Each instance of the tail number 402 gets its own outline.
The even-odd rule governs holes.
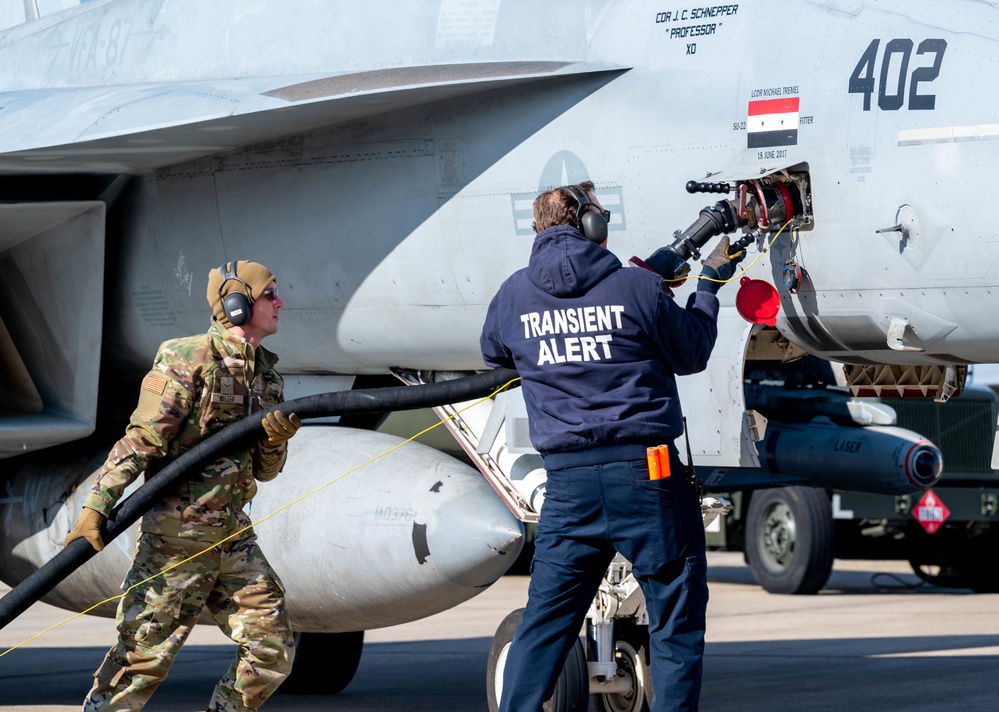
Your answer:
[[[916,50],[916,55],[933,55],[932,65],[918,67],[909,72],[909,65],[914,43],[911,39],[891,39],[885,45],[881,60],[879,76],[876,70],[880,40],[875,38],[866,49],[852,73],[849,84],[849,93],[864,94],[863,110],[869,112],[877,78],[878,92],[878,106],[881,110],[894,111],[901,109],[906,104],[906,83],[908,79],[908,110],[934,110],[936,94],[920,93],[920,85],[932,82],[938,77],[947,45],[944,39],[926,39],[921,42]],[[892,81],[897,71],[897,83]]]

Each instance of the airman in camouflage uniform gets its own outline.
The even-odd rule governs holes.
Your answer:
[[[287,442],[301,424],[297,417],[274,413],[264,420],[265,439],[236,447],[179,486],[144,514],[131,569],[126,576],[117,615],[119,639],[95,674],[95,683],[83,705],[84,712],[140,710],[167,674],[177,653],[204,610],[239,647],[237,657],[216,687],[209,709],[213,711],[240,712],[259,708],[289,674],[294,654],[293,636],[285,609],[283,586],[259,548],[244,507],[257,492],[256,482],[273,480],[286,462]],[[277,329],[278,310],[283,306],[271,271],[254,262],[234,263],[236,277],[224,275],[221,268],[209,272],[208,298],[215,315],[207,334],[169,341],[161,346],[150,372],[143,380],[138,403],[123,438],[116,443],[84,503],[83,513],[65,543],[83,535],[100,551],[99,527],[128,486],[143,472],[147,477],[208,437],[249,414],[282,402],[283,380],[274,368],[277,357],[258,343]],[[235,292],[246,295],[248,316],[222,305],[226,297]]]

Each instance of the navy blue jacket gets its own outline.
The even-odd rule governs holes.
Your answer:
[[[708,291],[695,291],[682,309],[666,291],[660,276],[642,268],[625,268],[609,250],[591,242],[572,226],[558,225],[537,234],[528,266],[507,278],[490,304],[480,340],[483,359],[492,367],[514,368],[519,372],[529,417],[532,444],[543,455],[619,445],[656,445],[669,442],[682,433],[682,418],[674,376],[695,373],[705,368],[717,334],[718,299]]]

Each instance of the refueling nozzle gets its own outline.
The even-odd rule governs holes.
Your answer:
[[[730,245],[730,254],[735,254],[756,241],[760,241],[767,233],[779,230],[787,221],[795,221],[796,226],[808,221],[808,201],[803,193],[807,188],[807,175],[787,176],[781,177],[774,176],[737,182],[733,185],[725,182],[715,183],[688,181],[685,187],[688,193],[727,193],[735,191],[737,198],[721,200],[701,210],[697,220],[685,230],[674,232],[674,242],[657,250],[644,261],[636,257],[629,259],[630,263],[654,271],[671,283],[681,282],[691,270],[687,260],[700,258],[700,249],[713,237],[742,229],[744,234]]]
[[[687,261],[692,258],[697,259],[700,255],[699,251],[711,238],[721,234],[731,232],[747,223],[746,218],[739,216],[737,207],[732,200],[722,200],[701,210],[697,220],[684,231],[674,233],[675,240],[669,245],[656,250],[645,262],[649,268],[659,274],[667,281],[681,280],[689,273],[690,267]]]

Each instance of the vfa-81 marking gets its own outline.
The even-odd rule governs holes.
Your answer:
[[[625,262],[666,247],[693,263],[700,247],[687,240],[720,202],[733,221],[722,227],[747,246],[759,312],[743,319],[739,285],[723,287],[718,341],[708,370],[680,381],[694,459],[703,468],[758,470],[764,423],[747,409],[743,383],[747,361],[790,361],[805,353],[844,364],[843,381],[857,395],[914,394],[945,399],[961,388],[967,364],[992,362],[999,351],[999,320],[991,317],[999,289],[999,236],[987,204],[992,167],[999,164],[998,99],[984,91],[999,73],[999,10],[993,2],[912,0],[752,0],[736,3],[471,0],[353,3],[121,0],[75,4],[0,0],[0,315],[0,454],[4,459],[0,576],[13,585],[57,553],[97,466],[122,428],[158,344],[205,328],[204,282],[208,269],[230,259],[257,259],[280,276],[286,308],[275,343],[290,397],[374,384],[423,383],[483,369],[477,342],[486,307],[504,278],[526,264],[531,247],[531,199],[544,187],[593,179],[611,216],[609,248]],[[394,464],[375,465],[258,532],[287,585],[292,616],[301,634],[352,632],[431,614],[476,594],[501,575],[520,549],[522,522],[537,518],[545,478],[515,392],[463,415],[456,433],[475,468],[438,451],[404,447],[405,479]],[[316,424],[297,437],[284,482],[306,490],[340,473],[339,463],[389,444],[369,417],[349,429]],[[77,609],[116,593],[131,546],[126,540],[103,551],[86,576],[65,581],[48,600]],[[933,478],[898,478],[910,463],[891,462],[869,478],[852,477],[850,487],[917,489]],[[261,487],[256,511],[277,507],[291,491]],[[619,680],[590,681],[611,708]],[[641,623],[640,608],[615,614]],[[614,651],[597,652],[608,672]],[[436,486],[442,466],[453,486]],[[680,300],[694,284],[674,285]]]

